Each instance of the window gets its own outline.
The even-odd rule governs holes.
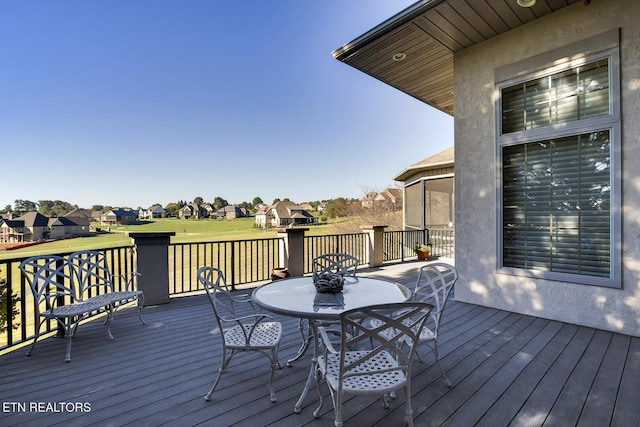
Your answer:
[[[422,179],[417,181],[405,187],[404,209],[405,213],[405,227],[415,229],[447,227],[455,221],[453,217],[454,205],[453,178],[449,177],[444,178]]]
[[[405,187],[404,203],[405,215],[405,223],[406,227],[420,230],[424,228],[424,220],[422,215],[423,207],[423,201],[421,195],[422,189],[422,185],[421,181],[416,181],[418,182]]]
[[[619,287],[619,220],[620,211],[618,158],[620,133],[617,81],[618,71],[617,48],[597,55],[585,56],[579,64],[574,62],[532,73],[520,80],[497,84],[500,95],[498,141],[501,185],[500,268],[509,273],[604,286]]]
[[[442,178],[440,179],[429,180],[425,182],[425,223],[427,227],[448,227],[448,224],[453,222],[453,178]]]
[[[502,133],[507,133],[574,121],[609,114],[609,98],[608,59],[599,61],[525,82],[502,89]]]

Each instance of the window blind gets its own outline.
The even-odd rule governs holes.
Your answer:
[[[603,59],[598,61],[564,71],[503,88],[501,92],[502,110],[502,134],[526,130],[588,118],[610,114],[609,101],[609,74],[608,59]]]
[[[603,130],[579,135],[503,147],[502,151],[503,179],[503,266],[508,267],[523,268],[600,277],[610,277],[611,160],[610,130]]]

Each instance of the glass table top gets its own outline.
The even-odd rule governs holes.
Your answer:
[[[293,278],[278,280],[262,286],[254,290],[253,297],[256,303],[267,310],[279,314],[295,317],[330,320],[336,320],[343,311],[372,305],[404,302],[412,295],[407,287],[394,282],[378,279],[362,277],[346,277],[342,292],[335,294],[317,293],[311,276],[307,277]]]

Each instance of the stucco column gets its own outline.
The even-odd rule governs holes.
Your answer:
[[[291,277],[303,276],[304,272],[304,236],[308,228],[284,228],[279,230],[278,228],[277,237],[282,239],[279,243],[279,258],[280,266],[287,268]]]
[[[363,232],[369,235],[368,253],[369,267],[383,266],[384,256],[384,240],[383,242],[384,230],[389,226],[383,225],[377,226],[368,225],[360,227]]]
[[[175,232],[127,232],[127,236],[131,238],[133,243],[136,248],[136,271],[141,274],[137,279],[138,289],[144,291],[144,306],[156,305],[169,302],[168,246],[170,242],[170,237],[175,236]]]

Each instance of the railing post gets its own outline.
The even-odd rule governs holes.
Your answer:
[[[373,267],[382,266],[384,261],[384,230],[388,226],[376,226],[368,225],[360,227],[363,232],[368,234],[368,261],[369,267]]]
[[[286,228],[284,229],[278,229],[277,237],[280,238],[279,245],[279,259],[280,267],[287,268],[291,277],[303,276],[304,272],[304,239],[305,231],[308,231],[308,228]]]
[[[175,232],[127,232],[127,236],[131,238],[136,250],[136,271],[142,275],[137,277],[138,289],[144,291],[144,306],[161,304],[169,302],[169,277],[168,270],[169,266],[168,257],[168,248],[171,236],[175,236]]]

